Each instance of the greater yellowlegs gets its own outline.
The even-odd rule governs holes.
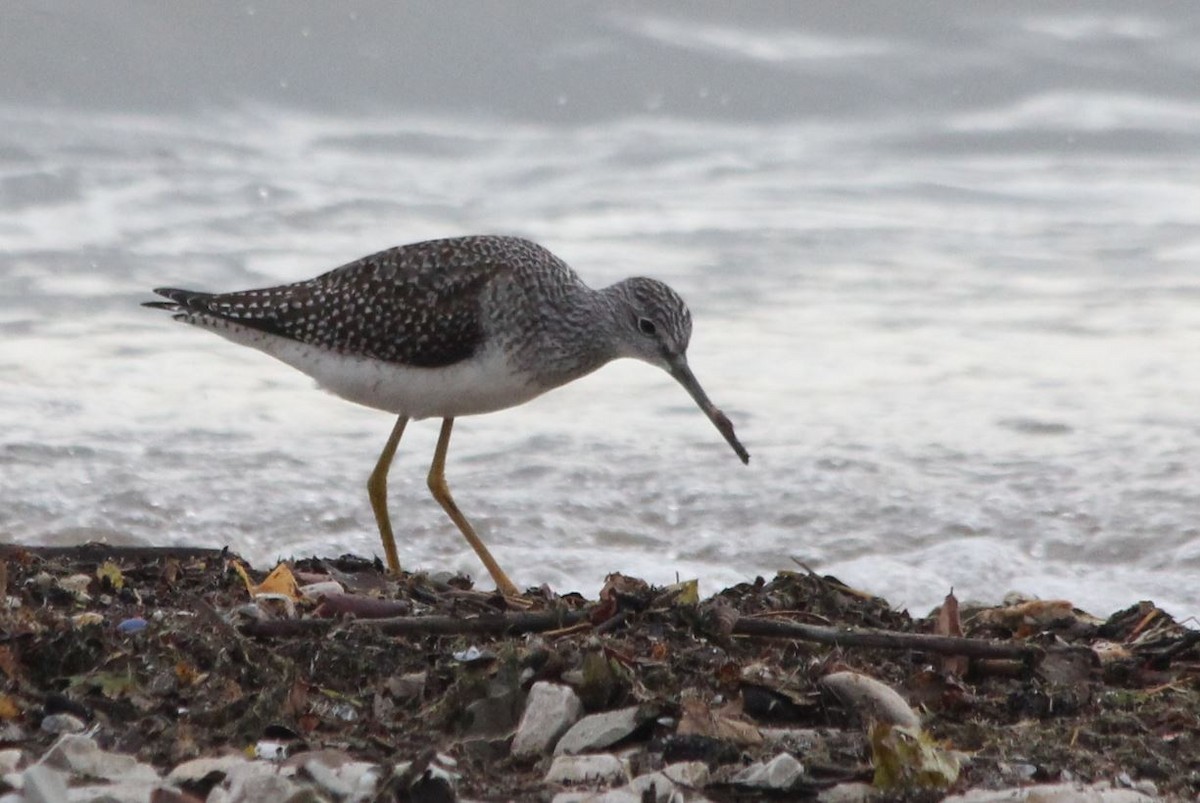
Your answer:
[[[691,314],[682,299],[667,285],[649,278],[629,278],[599,291],[587,287],[570,267],[543,247],[524,239],[500,236],[467,236],[405,245],[367,256],[307,281],[261,289],[214,294],[167,287],[153,291],[170,300],[145,304],[175,313],[174,318],[267,353],[314,378],[320,386],[348,400],[399,415],[366,485],[390,570],[398,574],[400,566],[387,508],[387,473],[408,420],[440,416],[443,421],[427,480],[431,492],[482,560],[503,594],[520,594],[454,502],[445,479],[445,460],[454,418],[512,407],[589,373],[615,358],[634,357],[668,371],[689,393],[745,464],[750,461],[729,420],[708,398],[688,366],[686,352],[692,329]]]

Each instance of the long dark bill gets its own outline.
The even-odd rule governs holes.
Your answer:
[[[713,423],[744,464],[749,463],[749,453],[736,437],[732,423],[709,399],[688,366],[682,359],[672,364],[670,373],[688,392],[706,415]]]

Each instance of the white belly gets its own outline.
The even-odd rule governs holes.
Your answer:
[[[454,417],[490,412],[518,405],[547,390],[515,371],[502,353],[487,349],[468,360],[447,367],[431,368],[413,367],[367,358],[349,356],[217,319],[198,317],[191,322],[238,343],[258,349],[313,377],[321,387],[343,398],[366,406],[417,419],[432,417]]]

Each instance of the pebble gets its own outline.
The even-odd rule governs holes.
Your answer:
[[[23,773],[22,784],[23,797],[26,803],[63,803],[68,800],[68,774],[39,763],[31,766]]]
[[[908,728],[920,728],[920,718],[899,693],[886,684],[871,677],[857,672],[844,671],[828,674],[819,683],[831,692],[846,705],[859,711],[865,717]]]
[[[818,803],[868,803],[872,800],[874,789],[871,784],[856,782],[846,782],[821,791],[817,797]]]
[[[654,803],[670,803],[674,799],[682,797],[682,793],[677,790],[676,784],[672,781],[662,772],[654,772],[637,777],[627,786],[615,791],[628,791],[633,793],[636,799],[643,801],[654,801]]]
[[[91,737],[78,734],[65,734],[54,743],[42,759],[42,763],[89,778],[140,783],[158,782],[158,772],[149,765],[140,763],[133,756],[103,751]]]
[[[1149,803],[1157,798],[1133,789],[1115,788],[1107,784],[1086,785],[1071,783],[1059,783],[1028,786],[1004,790],[988,790],[978,789],[945,798],[943,803],[1020,803],[1024,801],[1031,803]]]
[[[639,712],[639,707],[634,706],[586,716],[574,724],[559,740],[554,751],[555,755],[575,754],[605,749],[633,733],[645,720]]]
[[[804,770],[803,765],[788,753],[781,753],[767,762],[758,762],[747,767],[732,778],[733,782],[740,785],[764,790],[783,791],[791,789],[795,783],[803,778]]]
[[[820,730],[811,728],[778,728],[760,727],[759,731],[763,738],[765,746],[788,750],[789,752],[805,754],[824,742],[824,738]]]
[[[536,682],[531,689],[510,751],[516,759],[528,759],[547,754],[564,733],[581,718],[583,708],[580,699],[570,687],[548,682]]]
[[[625,763],[611,754],[594,754],[592,755],[560,755],[555,758],[544,779],[546,783],[569,784],[605,784],[610,785],[627,782],[629,778],[628,769]]]
[[[124,620],[117,625],[118,632],[129,634],[139,632],[147,628],[148,624],[146,619],[139,617],[136,617]]]
[[[16,772],[22,761],[23,755],[21,750],[16,748],[11,748],[0,750],[0,776],[6,775],[10,773]]]
[[[248,759],[242,754],[230,754],[225,756],[205,757],[193,759],[180,764],[170,771],[166,777],[166,782],[178,785],[193,784],[203,780],[216,773],[220,775],[223,780],[228,774],[231,768],[247,763]]]
[[[707,785],[710,779],[710,773],[706,763],[698,761],[689,761],[687,762],[679,762],[665,766],[661,771],[671,781],[681,786],[692,789],[700,789]]]
[[[83,732],[87,725],[80,719],[71,714],[57,713],[48,715],[43,718],[40,727],[43,731],[54,734],[66,734]]]

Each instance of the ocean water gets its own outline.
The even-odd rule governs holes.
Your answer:
[[[663,583],[698,576],[705,592],[802,563],[922,613],[952,588],[960,598],[996,601],[1009,590],[1066,598],[1099,615],[1150,598],[1181,618],[1200,613],[1200,7],[1190,3],[1096,4],[830,4],[546,3],[502,7],[285,2],[150,8],[130,2],[9,4],[0,17],[0,541],[229,545],[262,566],[279,556],[380,552],[364,485],[393,420],[325,394],[287,366],[138,306],[159,285],[229,290],[302,279],[393,244],[471,232],[519,233],[549,246],[596,287],[639,273],[668,281],[690,302],[695,322],[690,361],[709,394],[734,422],[753,459],[744,467],[679,386],[655,368],[624,361],[516,409],[457,421],[447,475],[460,505],[517,583],[593,593],[611,570]],[[391,508],[407,568],[487,573],[424,488],[437,422],[409,426],[391,473]]]

